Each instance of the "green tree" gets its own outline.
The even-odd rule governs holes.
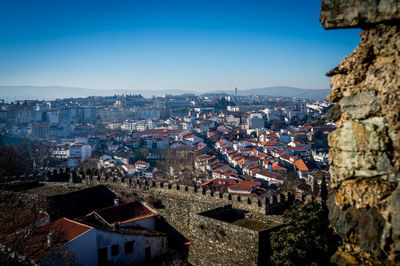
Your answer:
[[[132,155],[129,159],[129,163],[132,164],[137,161],[140,160],[145,160],[148,155],[149,155],[150,151],[148,148],[143,147],[141,148],[136,148],[132,149]]]
[[[277,119],[273,120],[271,127],[271,129],[275,131],[279,131],[282,127],[283,125],[283,121],[280,119]]]
[[[106,143],[104,142],[106,141],[101,141],[97,143],[94,150],[92,154],[93,157],[100,157],[105,154],[107,154],[108,148]]]
[[[283,217],[283,227],[276,232],[271,234],[271,245],[273,250],[273,254],[271,258],[273,263],[277,265],[329,265],[330,257],[335,251],[338,245],[338,238],[329,226],[328,215],[328,209],[316,202],[312,202],[307,204],[300,203],[296,203],[290,210],[286,211]]]
[[[322,133],[321,131],[317,131],[313,136],[313,140],[315,144],[316,148],[327,148],[328,146],[328,144],[327,135]]]
[[[325,176],[323,173],[322,178],[320,193],[320,196],[322,200],[323,203],[325,204],[327,200],[328,196],[327,186]]]

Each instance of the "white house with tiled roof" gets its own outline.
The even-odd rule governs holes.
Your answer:
[[[55,221],[46,226],[50,227],[49,233],[46,238],[39,241],[48,241],[48,245],[52,245],[52,236],[56,236],[56,232],[61,232],[59,241],[54,243],[54,248],[50,249],[52,253],[46,254],[43,258],[38,258],[45,265],[59,265],[64,264],[59,261],[60,255],[65,254],[72,260],[74,265],[132,265],[148,263],[155,257],[159,257],[167,253],[168,246],[166,234],[160,232],[154,231],[154,223],[149,222],[156,214],[138,202],[132,202],[124,205],[102,209],[88,214],[85,218],[81,218],[79,222],[63,218]]]

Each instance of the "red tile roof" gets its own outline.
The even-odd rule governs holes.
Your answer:
[[[278,164],[278,161],[277,161],[273,163],[272,166],[272,170],[275,171],[286,171],[287,169],[283,167]]]
[[[135,164],[146,165],[150,164],[149,163],[142,161],[136,161]]]
[[[253,188],[257,187],[261,185],[261,183],[256,181],[238,181],[240,182],[236,184],[229,187],[229,191],[233,190],[236,191],[247,191],[251,192]]]
[[[17,251],[28,257],[34,261],[36,261],[49,255],[53,251],[92,229],[94,228],[65,218],[62,218],[48,224],[33,228],[30,235],[25,234],[22,236],[20,232],[9,235],[2,239],[2,243],[7,246],[16,241],[22,241],[21,237],[24,237],[24,245]],[[49,239],[52,239],[51,246],[48,246]]]
[[[56,231],[61,232],[62,232],[62,238],[68,242],[83,234],[92,229],[93,229],[93,227],[65,218],[61,218],[49,224],[51,228],[50,232]]]
[[[107,223],[112,224],[116,222],[122,224],[131,222],[151,217],[158,215],[151,211],[142,204],[137,201],[136,202],[132,202],[116,206],[109,207],[95,211],[95,213],[107,222]]]
[[[237,184],[235,183],[237,182],[233,179],[220,178],[216,178],[216,179],[209,180],[201,184],[201,186],[212,185],[217,185],[215,184],[222,185],[229,185],[229,186]]]
[[[300,159],[296,161],[295,160],[294,164],[298,170],[304,171],[308,171],[309,170],[308,167],[307,167],[302,159]]]

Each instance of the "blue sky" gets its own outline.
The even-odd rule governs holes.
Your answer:
[[[323,74],[338,64],[343,57],[351,53],[359,41],[359,29],[333,30],[324,30],[318,19],[320,8],[320,0],[288,1],[283,0],[201,1],[194,0],[178,1],[133,0],[129,1],[83,1],[64,0],[42,1],[0,0],[0,85],[30,85],[45,86],[56,85],[100,89],[150,89],[154,90],[173,89],[204,91],[238,88],[243,89],[283,85],[314,89],[329,88],[329,80]]]

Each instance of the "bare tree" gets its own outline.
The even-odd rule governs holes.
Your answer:
[[[38,262],[51,254],[53,261],[63,262],[63,265],[73,265],[69,262],[73,257],[73,251],[66,249],[58,249],[66,243],[64,240],[64,232],[61,228],[52,227],[49,221],[49,217],[45,211],[45,199],[35,195],[30,195],[22,193],[17,193],[1,191],[0,196],[0,222],[1,226],[0,239],[1,246],[0,255],[0,265],[31,265],[33,261]]]
[[[94,158],[90,158],[88,159],[83,161],[79,164],[78,168],[85,168],[98,169],[98,160]]]
[[[51,161],[51,151],[50,146],[41,142],[23,142],[17,148],[19,152],[24,159],[26,168],[29,173],[38,173],[45,172],[50,169]]]
[[[20,159],[19,154],[17,150],[14,146],[6,145],[8,146],[2,146],[0,149],[0,179],[4,181],[6,177],[8,177],[22,174],[24,172],[24,168],[21,167],[20,163],[22,162]]]

